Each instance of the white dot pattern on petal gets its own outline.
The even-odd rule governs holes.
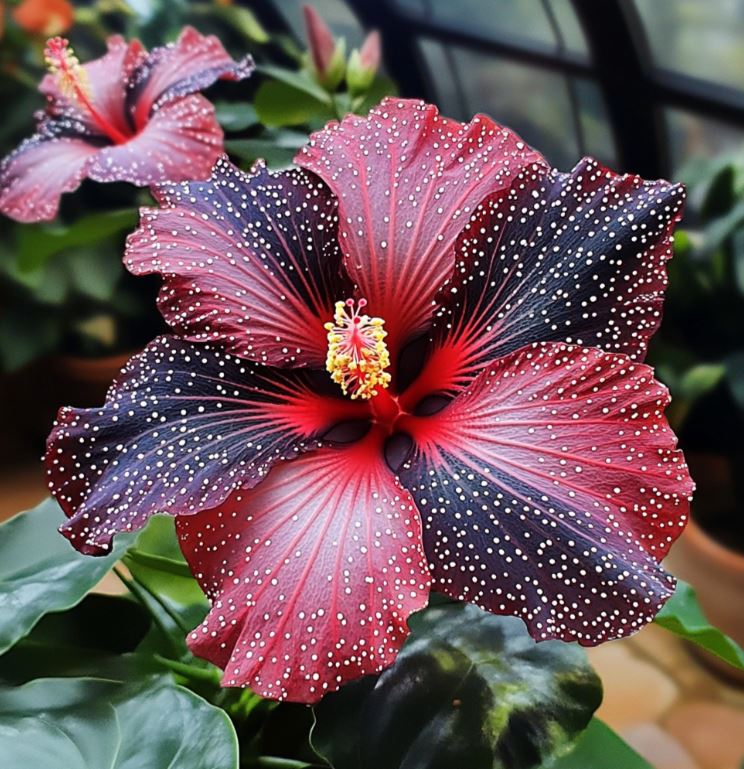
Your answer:
[[[307,702],[317,701],[324,693],[337,689],[343,682],[376,672],[391,664],[408,632],[406,617],[427,605],[429,576],[421,545],[420,522],[410,495],[398,486],[382,461],[379,445],[368,446],[364,443],[341,450],[325,449],[304,456],[289,465],[277,465],[263,483],[250,492],[233,495],[221,508],[177,521],[181,546],[193,571],[213,604],[206,621],[189,637],[190,648],[225,668],[223,685],[247,685],[263,696]]]
[[[593,160],[585,159],[568,175],[535,166],[522,170],[506,193],[495,195],[481,206],[458,240],[459,262],[453,277],[443,289],[445,308],[440,311],[433,330],[437,346],[458,351],[460,370],[452,384],[462,383],[481,364],[536,341],[560,341],[589,345],[643,359],[647,342],[660,323],[663,295],[667,282],[665,264],[672,254],[672,230],[680,215],[684,197],[683,187],[665,182],[646,182],[635,176],[614,174]]]
[[[353,286],[341,273],[341,255],[337,240],[337,203],[324,184],[301,169],[272,173],[259,163],[248,175],[223,158],[215,166],[210,181],[169,186],[161,190],[165,209],[143,209],[140,228],[129,237],[125,262],[135,274],[160,273],[165,278],[159,304],[168,322],[181,334],[193,340],[218,342],[237,355],[273,365],[324,365],[327,345],[323,324],[333,316],[334,301],[351,295]]]
[[[46,463],[50,487],[70,518],[63,530],[79,550],[104,551],[115,533],[140,528],[152,513],[190,514],[220,504],[232,490],[259,482],[275,460],[293,458],[300,451],[321,445],[312,437],[342,418],[350,406],[345,399],[320,396],[306,373],[273,370],[236,358],[208,345],[196,345],[162,336],[132,359],[112,387],[102,408],[84,409],[63,408],[47,445]]]
[[[318,174],[338,196],[340,211],[340,240],[350,275],[369,302],[371,313],[385,317],[392,350],[407,337],[425,328],[431,316],[434,294],[453,268],[452,247],[459,232],[484,196],[506,186],[525,164],[543,159],[510,131],[484,116],[476,116],[467,126],[440,116],[435,107],[422,102],[387,98],[366,117],[349,116],[312,135],[310,143],[297,154],[296,163]]]
[[[411,490],[424,519],[424,542],[431,564],[435,588],[498,613],[520,615],[537,639],[558,638],[590,645],[629,634],[651,620],[673,589],[673,581],[657,564],[684,527],[692,484],[675,438],[662,416],[669,396],[645,365],[597,350],[549,343],[524,348],[491,364],[464,393],[438,414],[422,420],[412,432],[420,453],[401,471],[401,482]]]

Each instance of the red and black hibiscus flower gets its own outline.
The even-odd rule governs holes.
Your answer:
[[[249,175],[220,160],[209,181],[170,186],[163,191],[163,208],[143,210],[140,228],[129,239],[126,261],[132,272],[162,274],[161,310],[178,335],[158,338],[127,365],[100,409],[63,409],[48,444],[47,463],[51,487],[68,516],[63,532],[82,553],[105,553],[115,533],[140,528],[154,512],[174,513],[183,552],[213,605],[207,619],[188,639],[194,652],[224,668],[225,685],[248,685],[264,696],[311,702],[351,679],[388,666],[407,635],[407,616],[426,605],[430,587],[497,613],[519,615],[536,639],[558,638],[590,645],[631,633],[652,619],[674,588],[659,563],[684,526],[692,483],[663,414],[669,395],[640,360],[659,321],[673,228],[685,197],[679,186],[615,174],[588,159],[569,173],[558,173],[510,131],[481,116],[462,126],[420,102],[387,99],[366,118],[351,116],[316,133],[297,158],[298,168],[272,174],[259,164]]]
[[[118,35],[108,38],[108,52],[103,57],[81,65],[64,38],[48,40],[45,55],[51,71],[38,87],[47,100],[46,110],[37,115],[37,132],[0,163],[0,212],[21,222],[53,219],[57,213],[61,194],[75,190],[85,177],[101,182],[124,181],[140,186],[191,179],[206,179],[223,149],[223,133],[210,102],[198,93],[220,79],[240,80],[253,72],[252,58],[233,61],[215,36],[205,36],[186,26],[176,42],[147,52],[137,40],[128,43]]]

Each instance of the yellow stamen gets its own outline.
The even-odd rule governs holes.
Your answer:
[[[66,39],[59,37],[48,39],[44,54],[46,63],[50,72],[55,78],[60,91],[68,98],[87,104],[91,97],[90,87],[86,71],[80,63],[69,43]]]
[[[379,388],[388,388],[391,378],[390,374],[385,370],[391,363],[385,340],[387,333],[384,329],[384,320],[359,313],[366,305],[366,300],[360,299],[356,304],[352,298],[345,302],[340,301],[335,304],[334,321],[325,324],[328,334],[328,352],[326,366],[334,382],[340,385],[343,392],[353,399],[369,399],[378,394]]]

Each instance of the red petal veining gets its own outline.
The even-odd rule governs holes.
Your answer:
[[[651,369],[624,356],[555,342],[526,347],[494,362],[441,412],[429,417],[411,418],[401,427],[411,433],[418,450],[401,472],[401,482],[411,491],[424,519],[424,543],[432,568],[434,588],[497,613],[521,616],[536,640],[555,638],[591,645],[630,634],[651,620],[674,590],[674,581],[658,564],[684,528],[693,485],[674,435],[662,414],[669,397],[665,388],[654,380]]]
[[[188,639],[191,650],[224,668],[224,686],[248,685],[261,696],[311,703],[350,680],[376,672],[391,664],[408,633],[407,616],[427,605],[429,576],[421,544],[420,521],[410,495],[399,486],[383,461],[378,435],[342,449],[321,449],[289,463],[277,464],[263,483],[249,492],[238,492],[217,508],[190,518],[176,519],[182,550],[213,606],[205,621]]]

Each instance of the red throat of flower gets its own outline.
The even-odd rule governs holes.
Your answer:
[[[55,78],[58,86],[63,95],[75,103],[87,113],[101,131],[107,135],[114,143],[119,144],[126,142],[129,138],[114,126],[99,113],[93,105],[91,89],[85,70],[81,65],[69,43],[65,38],[55,37],[48,40],[44,52],[46,63],[50,72]]]
[[[328,334],[328,352],[326,366],[334,382],[340,385],[344,393],[353,399],[369,399],[378,394],[379,390],[388,387],[391,377],[386,370],[390,363],[389,353],[385,342],[386,333],[383,319],[360,313],[367,304],[366,299],[359,299],[357,303],[352,299],[336,302],[334,320],[325,324]]]

